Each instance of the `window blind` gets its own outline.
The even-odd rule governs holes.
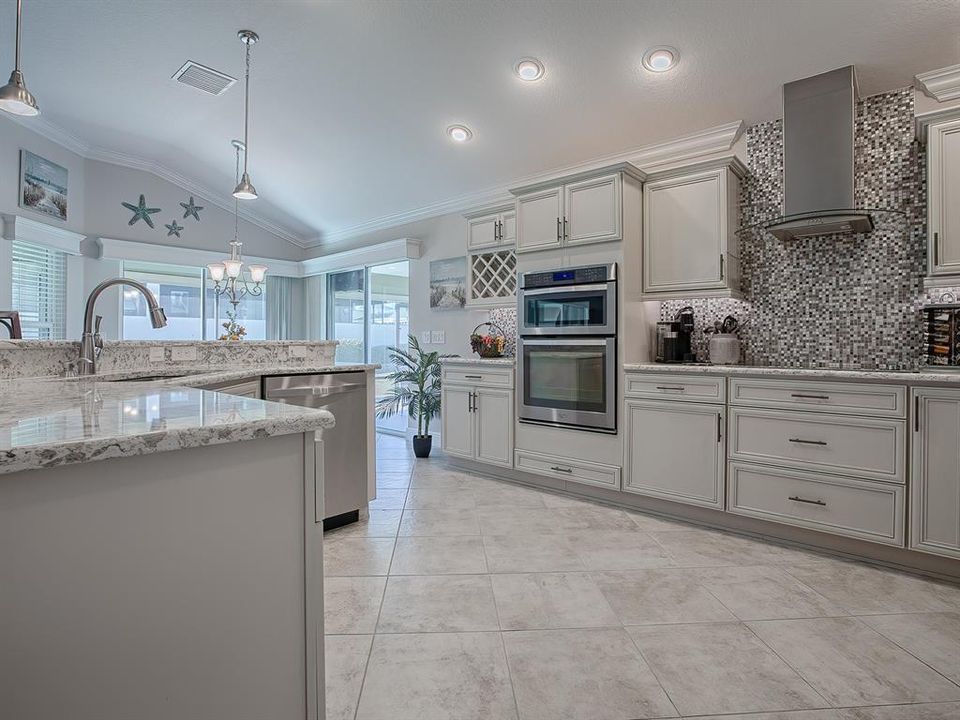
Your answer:
[[[12,291],[13,309],[19,312],[24,338],[58,340],[65,339],[66,271],[66,254],[58,250],[19,241],[12,241]]]

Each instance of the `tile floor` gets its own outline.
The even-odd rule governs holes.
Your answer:
[[[401,438],[378,435],[378,499],[371,504],[369,520],[328,533],[325,537],[327,720],[632,720],[673,717],[736,720],[960,720],[960,588],[874,567],[569,498],[457,471],[437,457],[415,463]]]

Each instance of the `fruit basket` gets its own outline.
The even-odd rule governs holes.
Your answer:
[[[479,324],[475,327],[470,336],[470,343],[472,351],[476,353],[482,358],[498,358],[503,356],[506,340],[503,330],[499,326],[494,323],[487,322]],[[490,333],[480,333],[480,328],[489,327]]]

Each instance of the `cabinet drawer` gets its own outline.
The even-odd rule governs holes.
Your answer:
[[[616,489],[620,489],[620,479],[621,471],[619,467],[549,455],[542,454],[531,451],[517,449],[515,453],[515,468],[523,471],[579,483]]]
[[[505,365],[493,368],[474,365],[464,366],[444,366],[442,379],[444,384],[457,384],[478,385],[502,387],[513,387],[513,370]]]
[[[905,475],[905,421],[838,416],[814,413],[747,409],[732,407],[730,413],[730,459],[785,465],[802,469],[865,477],[903,484]]]
[[[899,485],[833,477],[795,470],[784,470],[733,462],[729,466],[728,510],[732,513],[898,546],[904,545],[904,488]]]
[[[817,381],[796,381],[744,378],[730,378],[729,398],[731,405],[801,409],[808,411],[868,415],[901,418],[906,417],[906,387]]]
[[[660,399],[669,398],[698,402],[719,403],[725,402],[725,378],[698,375],[627,373],[625,377],[625,397]]]

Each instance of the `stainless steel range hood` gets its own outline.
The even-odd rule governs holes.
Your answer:
[[[867,212],[854,208],[854,153],[855,107],[857,93],[854,66],[847,66],[827,73],[785,84],[783,88],[784,196],[783,216],[767,226],[766,230],[782,240],[844,232],[863,233],[874,229],[873,220]]]

